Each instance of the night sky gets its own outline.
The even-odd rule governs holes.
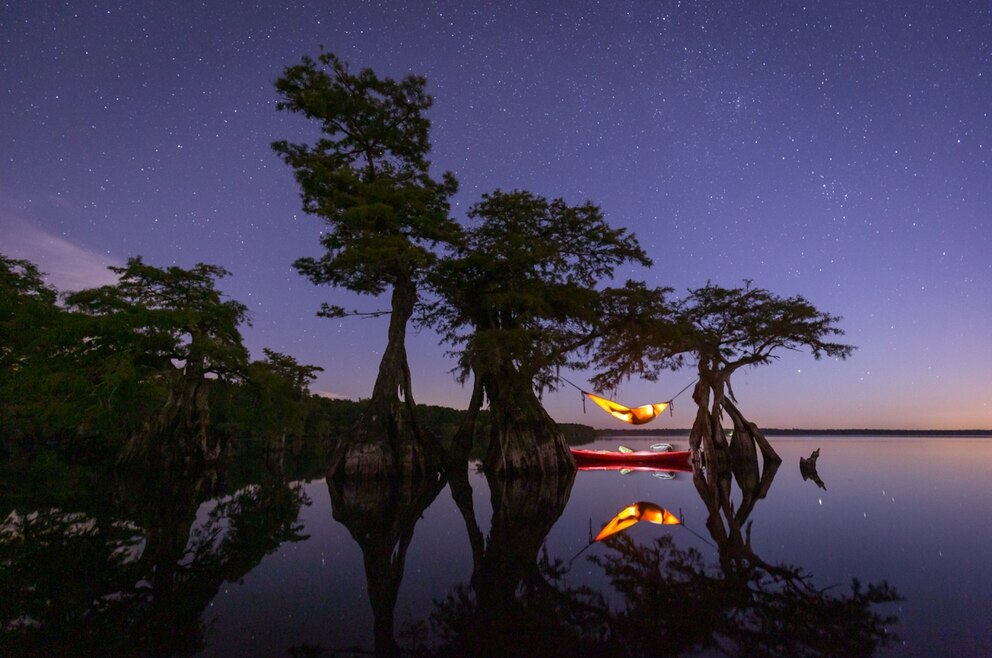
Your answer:
[[[325,2],[299,3],[14,0],[0,6],[0,253],[36,261],[62,290],[108,282],[105,266],[138,254],[155,265],[217,263],[233,271],[220,287],[250,307],[254,325],[244,333],[255,358],[264,345],[326,368],[314,390],[354,398],[370,395],[387,320],[314,318],[321,301],[374,310],[377,300],[312,285],[290,268],[294,258],[319,254],[320,220],[303,214],[291,172],[269,148],[273,139],[312,140],[316,130],[300,118],[275,110],[274,81],[285,67],[324,46],[358,68],[370,66],[382,75],[424,74],[436,103],[431,111],[434,169],[451,169],[462,183],[454,211],[458,217],[487,190],[520,188],[577,203],[588,199],[600,204],[611,224],[634,230],[656,265],[618,273],[684,290],[711,282],[732,287],[746,278],[783,296],[799,294],[837,316],[858,351],[845,363],[786,352],[777,363],[737,374],[734,387],[745,415],[765,427],[988,428],[992,426],[992,13],[988,2],[621,2]],[[416,401],[464,408],[471,392],[456,383],[435,335],[426,329],[409,337]],[[624,385],[619,399],[633,405],[667,399],[693,379],[689,371]],[[554,418],[614,428],[609,417],[592,408],[583,416],[579,395],[567,387],[544,398]],[[688,392],[655,427],[688,427],[693,420]]]

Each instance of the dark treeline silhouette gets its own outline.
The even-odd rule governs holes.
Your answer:
[[[747,456],[759,449],[766,460],[779,459],[762,432],[738,410],[730,380],[737,369],[770,363],[781,350],[808,349],[814,357],[847,358],[854,348],[834,341],[838,320],[798,296],[785,298],[750,284],[728,289],[709,283],[678,300],[669,288],[652,288],[636,280],[609,287],[617,269],[652,265],[634,234],[608,225],[598,205],[547,198],[525,190],[492,191],[470,206],[463,221],[452,218],[449,200],[458,187],[453,174],[430,172],[430,98],[424,77],[386,78],[367,68],[356,72],[331,52],[285,68],[276,83],[279,109],[299,114],[319,125],[320,137],[313,144],[278,141],[271,146],[294,172],[304,211],[322,220],[321,256],[299,258],[293,266],[315,284],[338,286],[362,295],[387,296],[389,308],[365,314],[388,316],[386,344],[371,395],[344,429],[340,424],[355,408],[314,398],[307,388],[321,369],[268,349],[262,360],[251,362],[240,332],[250,320],[246,306],[223,295],[217,284],[230,273],[220,266],[200,263],[190,268],[152,266],[138,256],[115,268],[117,283],[58,296],[31,263],[0,256],[0,452],[28,454],[53,441],[66,453],[111,452],[121,465],[142,467],[216,462],[234,439],[260,439],[281,450],[289,437],[336,437],[329,445],[331,477],[433,477],[446,468],[463,469],[481,430],[486,434],[485,470],[505,476],[546,476],[575,469],[566,436],[542,406],[541,393],[558,388],[560,369],[595,367],[592,384],[609,391],[631,376],[654,380],[663,371],[694,364],[696,414],[689,445],[711,461]],[[455,372],[463,383],[473,382],[466,415],[439,433],[415,402],[405,339],[410,322],[435,330],[457,358]],[[332,317],[362,313],[324,304],[317,315]],[[722,426],[728,416],[735,431],[728,443]]]
[[[507,476],[543,476],[575,469],[565,435],[541,404],[541,393],[559,387],[559,369],[596,367],[592,383],[607,391],[631,376],[655,380],[662,371],[695,364],[698,376],[693,396],[698,408],[689,443],[711,461],[747,455],[759,448],[767,461],[779,459],[761,431],[736,406],[730,379],[739,368],[770,363],[780,350],[810,349],[814,357],[846,358],[854,348],[829,340],[842,333],[835,318],[800,297],[784,298],[750,284],[728,289],[710,283],[677,300],[669,288],[651,288],[638,280],[609,288],[616,269],[652,265],[634,234],[608,225],[599,207],[589,201],[574,204],[521,190],[484,193],[461,222],[451,216],[450,198],[458,186],[450,171],[437,176],[430,172],[430,98],[424,77],[384,78],[367,68],[356,72],[330,52],[286,68],[276,83],[278,109],[300,114],[319,126],[321,138],[310,144],[278,141],[271,145],[295,174],[304,211],[322,220],[321,256],[298,258],[294,267],[315,284],[341,287],[366,296],[388,295],[389,308],[369,313],[388,316],[385,347],[371,396],[343,432],[339,422],[354,409],[314,399],[307,388],[321,369],[267,349],[263,360],[251,362],[240,333],[249,319],[246,306],[223,295],[216,284],[230,273],[216,265],[158,268],[136,257],[114,270],[118,282],[58,297],[32,263],[0,256],[0,452],[29,454],[46,442],[80,454],[107,449],[124,465],[207,464],[216,461],[234,437],[266,440],[281,449],[288,436],[334,436],[329,473],[332,477],[432,477],[445,468],[463,469],[480,430],[486,432],[485,470]],[[453,433],[434,431],[416,404],[404,339],[411,321],[437,331],[457,359],[456,375],[473,386],[467,410]],[[324,303],[318,314],[335,318],[352,313]],[[724,439],[723,418],[728,415],[736,432],[729,443]]]
[[[23,459],[53,450],[73,462],[101,463],[111,461],[161,466],[176,463],[219,461],[221,449],[236,455],[282,450],[326,454],[361,421],[375,401],[332,399],[310,393],[309,387],[320,368],[299,363],[290,356],[266,349],[262,360],[249,361],[238,328],[246,319],[243,306],[224,297],[214,283],[226,272],[210,266],[155,268],[136,258],[123,268],[113,268],[121,282],[63,296],[46,284],[34,263],[0,257],[0,456]],[[465,420],[465,411],[420,404],[415,408],[422,428],[446,449]],[[491,423],[489,410],[476,410],[468,445],[469,457],[483,457]],[[596,436],[590,427],[562,424],[565,437],[572,445],[590,441]]]

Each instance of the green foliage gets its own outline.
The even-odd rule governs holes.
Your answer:
[[[75,365],[73,356],[77,341],[78,319],[57,306],[57,291],[46,285],[36,266],[28,261],[10,259],[0,254],[0,453],[35,449],[37,443],[55,434],[70,432],[78,426],[87,393],[85,382]]]
[[[552,385],[554,368],[583,365],[576,351],[593,340],[600,294],[596,287],[602,279],[611,277],[616,267],[627,262],[651,264],[634,237],[623,229],[609,228],[599,208],[591,203],[571,206],[561,199],[549,200],[526,191],[487,193],[468,213],[478,223],[465,231],[464,239],[453,251],[451,258],[440,263],[432,282],[441,299],[427,308],[423,321],[438,328],[448,343],[463,346],[457,353],[462,374],[500,371],[500,364],[512,364],[521,371],[521,376],[540,385]]]
[[[194,377],[232,378],[241,375],[247,361],[247,352],[243,345],[239,327],[248,321],[247,307],[237,301],[225,300],[215,284],[218,279],[228,276],[229,272],[222,267],[200,263],[188,270],[174,266],[162,269],[144,263],[139,256],[128,260],[126,267],[110,267],[119,277],[118,283],[67,295],[66,302],[70,307],[92,318],[92,335],[88,336],[81,351],[85,356],[124,362],[140,382],[180,369]]]
[[[293,357],[264,348],[265,360],[252,362],[247,368],[243,380],[225,389],[222,404],[214,405],[217,428],[232,438],[270,440],[283,436],[300,436],[306,434],[307,419],[312,406],[309,386],[323,368],[301,364]]]
[[[600,298],[597,316],[599,339],[594,350],[594,361],[600,373],[591,380],[597,390],[611,390],[624,380],[634,377],[655,381],[660,371],[667,368],[674,369],[681,367],[684,357],[681,351],[685,344],[682,337],[683,326],[676,321],[676,303],[669,298],[672,288],[648,288],[643,282],[627,281],[624,287],[607,289]]]
[[[836,324],[842,319],[819,310],[802,296],[782,297],[745,281],[741,287],[725,288],[711,284],[693,290],[682,300],[669,299],[670,288],[648,289],[643,283],[628,283],[626,288],[614,292],[601,311],[606,323],[613,328],[611,339],[596,346],[595,362],[600,371],[592,381],[599,389],[612,389],[624,379],[635,375],[654,380],[663,369],[679,369],[691,358],[704,369],[729,374],[741,367],[767,364],[777,358],[779,351],[808,349],[817,360],[824,356],[845,359],[853,353],[855,347],[829,340],[844,333]]]
[[[429,120],[423,115],[433,102],[425,92],[426,79],[411,75],[399,81],[379,77],[369,68],[353,74],[345,63],[326,51],[315,60],[305,56],[300,64],[288,67],[275,85],[282,99],[276,108],[302,114],[320,124],[321,137],[312,145],[276,141],[272,147],[295,172],[305,212],[324,218],[327,229],[320,238],[326,253],[318,258],[301,258],[294,263],[297,270],[315,283],[341,286],[357,292],[378,295],[399,281],[413,280],[436,259],[429,245],[457,237],[459,227],[448,216],[448,199],[458,187],[451,173],[445,173],[439,182],[429,176]],[[323,313],[331,315],[341,310],[328,305]]]
[[[59,445],[60,450],[81,457],[89,452],[120,447],[131,432],[157,412],[188,382],[211,384],[244,376],[248,357],[238,327],[248,319],[245,305],[224,298],[214,283],[229,273],[218,266],[199,264],[188,270],[176,267],[156,268],[132,257],[125,267],[110,268],[120,277],[117,283],[67,295],[65,307],[57,305],[57,291],[45,285],[35,265],[0,256],[0,374],[0,428],[4,452],[34,452],[43,444]],[[305,368],[293,373],[292,389],[306,382],[313,371]],[[275,368],[287,371],[293,365],[279,354]]]
[[[35,265],[27,261],[10,259],[0,253],[0,371],[6,374],[24,367],[31,356],[36,356],[40,346],[37,342],[39,328],[43,329],[52,325],[58,314],[56,303],[57,294],[55,290],[44,283],[42,276]]]
[[[728,289],[710,284],[691,291],[687,300],[679,308],[679,323],[694,329],[686,333],[697,352],[710,354],[716,362],[735,368],[740,366],[766,364],[775,358],[774,352],[784,349],[808,348],[816,360],[826,356],[844,359],[853,353],[855,347],[828,341],[829,337],[843,335],[843,331],[834,325],[842,319],[820,311],[802,296],[783,298],[766,290],[752,287],[750,280],[740,287]]]

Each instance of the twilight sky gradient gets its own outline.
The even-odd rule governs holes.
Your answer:
[[[246,342],[258,358],[264,345],[327,369],[314,389],[355,398],[369,395],[385,335],[386,320],[322,320],[313,316],[321,301],[373,309],[376,301],[313,286],[291,269],[294,258],[318,253],[319,220],[302,214],[291,172],[268,147],[273,139],[310,140],[314,130],[299,118],[275,111],[274,81],[285,67],[324,46],[358,67],[372,66],[380,75],[425,74],[433,97],[433,163],[459,177],[458,217],[487,190],[517,188],[601,205],[610,223],[632,228],[656,263],[653,269],[620,272],[683,291],[710,281],[730,286],[745,278],[782,295],[802,294],[822,309],[842,316],[847,340],[860,348],[847,363],[789,353],[776,364],[738,374],[734,387],[746,415],[765,427],[991,428],[992,416],[992,11],[985,1],[930,2],[546,1],[520,2],[229,2],[11,0],[0,6],[0,252],[37,261],[62,290],[107,282],[104,266],[140,254],[153,265],[219,263],[234,273],[221,287],[253,311]],[[470,391],[455,384],[435,335],[426,330],[409,338],[417,401],[465,407]],[[693,378],[686,372],[623,386],[621,400],[637,405],[670,397]],[[584,417],[577,392],[568,388],[545,399],[556,419],[616,428],[609,417],[592,408]],[[687,393],[655,427],[688,427],[693,419]]]

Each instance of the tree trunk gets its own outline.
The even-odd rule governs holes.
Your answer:
[[[501,368],[487,375],[484,384],[488,397],[492,423],[489,445],[485,463],[487,473],[512,477],[516,476],[535,477],[555,476],[574,471],[576,467],[565,437],[556,423],[546,412],[534,392],[530,378],[511,365],[503,363]]]
[[[728,451],[731,469],[741,489],[743,497],[738,512],[749,508],[753,503],[748,498],[757,488],[759,480],[759,470],[754,440],[741,416],[731,413],[734,429],[730,442]],[[732,405],[729,399],[724,399],[725,405]]]
[[[169,391],[165,404],[155,417],[142,423],[141,427],[130,435],[118,460],[118,464],[125,467],[171,468],[192,462],[209,463],[219,460],[222,448],[219,442],[210,444],[209,382],[202,376],[202,368],[196,368],[187,363],[185,368],[169,373]]]
[[[473,373],[473,390],[469,406],[458,429],[453,437],[448,458],[448,469],[464,471],[474,440],[477,420],[484,396],[484,389],[481,376],[477,373]]]
[[[412,394],[411,377],[405,347],[406,328],[416,301],[416,287],[410,276],[397,280],[393,287],[387,345],[382,357],[372,395],[365,410],[349,436],[339,442],[331,461],[329,476],[367,478],[417,477],[437,472],[441,460],[440,447],[435,439],[424,437],[416,421],[415,403]]]
[[[735,439],[739,431],[751,444],[749,453],[753,455],[755,443],[761,451],[765,468],[771,463],[780,464],[781,460],[756,424],[747,420],[730,399],[724,399],[724,407],[733,420],[735,427]],[[743,446],[737,450],[747,450]]]
[[[720,468],[728,462],[727,447],[722,424],[722,403],[724,399],[725,380],[720,373],[710,370],[708,361],[701,359],[698,368],[699,377],[693,393],[693,399],[697,405],[697,413],[690,434],[690,448],[694,453],[694,460],[698,461],[698,455],[701,448],[708,467]]]

